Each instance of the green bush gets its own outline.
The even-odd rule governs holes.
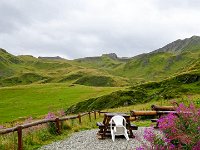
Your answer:
[[[115,85],[115,81],[110,77],[106,76],[85,76],[79,79],[75,82],[73,83],[78,84],[90,86],[106,86],[110,87],[108,86],[113,86]]]
[[[142,103],[146,102],[147,94],[145,90],[144,91],[140,90],[131,90],[129,91],[120,91],[114,92],[108,95],[106,95],[96,98],[92,98],[88,100],[81,102],[77,103],[77,104],[72,106],[66,110],[67,115],[68,114],[71,113],[75,113],[88,111],[97,110],[102,110],[108,108],[113,108],[123,106],[131,105],[135,104]]]
[[[77,80],[79,78],[83,77],[84,74],[80,72],[80,73],[68,75],[69,76],[65,77],[58,82],[64,82],[72,80]]]

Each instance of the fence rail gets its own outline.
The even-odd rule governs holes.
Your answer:
[[[46,119],[40,120],[30,123],[25,124],[10,128],[8,128],[0,130],[0,135],[6,134],[17,131],[18,137],[18,150],[23,150],[23,142],[22,135],[23,129],[35,126],[42,124],[48,123],[50,122],[54,122],[56,126],[56,130],[57,134],[60,134],[61,132],[60,122],[68,120],[77,119],[78,119],[80,124],[82,123],[81,117],[88,115],[89,117],[90,122],[91,120],[91,113],[94,113],[94,117],[96,120],[96,113],[98,112],[100,116],[100,113],[102,112],[98,111],[94,111],[90,112],[80,113],[78,115],[70,116],[64,116],[66,117],[58,118],[58,117],[54,119]]]
[[[98,112],[99,116],[102,114],[109,113],[107,112],[99,111],[95,110],[90,112],[80,113],[77,115],[70,116],[66,116],[61,118],[47,119],[40,120],[30,123],[25,124],[10,128],[0,130],[0,135],[6,134],[17,131],[18,137],[18,150],[23,150],[23,142],[22,135],[23,129],[35,126],[42,124],[48,123],[50,122],[54,122],[56,126],[56,133],[59,134],[61,133],[61,127],[60,122],[68,120],[77,119],[79,120],[79,124],[83,123],[82,122],[82,118],[81,117],[88,115],[89,117],[90,122],[91,120],[91,114],[94,113],[94,117],[96,120],[97,114]],[[135,111],[133,110],[128,113],[126,112],[119,112],[121,113],[130,114],[131,118],[132,117],[132,120],[134,120],[137,118],[133,119],[133,116],[134,117],[139,116],[160,115],[167,114],[171,112],[176,114],[176,111],[141,111]],[[158,109],[160,108],[159,106]]]

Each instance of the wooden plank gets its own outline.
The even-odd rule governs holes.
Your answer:
[[[60,118],[60,121],[70,120],[72,118],[68,116],[66,117],[64,117]]]
[[[172,106],[159,106],[153,105],[151,106],[152,110],[159,111],[175,111],[176,109],[176,107]]]
[[[177,114],[177,112],[175,111],[131,111],[131,115],[132,117],[139,116],[150,116],[159,115],[163,115],[171,113]]]
[[[133,130],[137,130],[138,128],[139,127],[134,124],[130,124],[130,129]]]
[[[16,131],[17,131],[17,127],[11,127],[13,128],[9,128],[0,130],[0,134],[5,134],[10,133]]]
[[[88,112],[80,114],[82,116],[84,116],[88,114]]]
[[[157,119],[151,119],[151,122],[157,122],[159,120]]]
[[[53,119],[43,119],[45,120],[34,121],[36,122],[29,123],[22,125],[23,129],[26,128],[27,128],[41,124],[43,124],[48,122],[52,122],[55,120]]]
[[[137,116],[150,116],[157,115],[157,112],[155,111],[131,111],[131,115],[132,117]]]
[[[104,127],[105,125],[101,122],[97,122],[96,125],[100,127]]]

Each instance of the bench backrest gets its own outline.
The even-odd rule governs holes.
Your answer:
[[[151,106],[152,110],[159,111],[175,111],[176,109],[176,107],[172,106],[159,106],[153,105]]]
[[[131,117],[142,116],[153,116],[158,115],[158,116],[167,114],[171,113],[175,113],[176,115],[176,111],[134,111],[134,110],[130,112],[131,116]]]

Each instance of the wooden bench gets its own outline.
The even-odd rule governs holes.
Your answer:
[[[134,124],[130,124],[131,131],[132,130],[138,130],[138,126],[137,126]]]
[[[133,134],[132,130],[136,130],[138,129],[136,125],[132,124],[131,125],[130,119],[130,115],[122,113],[105,113],[104,116],[103,122],[97,122],[96,124],[99,128],[100,129],[97,134],[101,136],[102,140],[105,136],[110,135],[110,121],[112,117],[116,115],[120,115],[124,117],[126,121],[126,127],[128,131],[129,136],[133,138],[136,137]]]
[[[98,138],[103,139],[104,129],[107,127],[101,122],[97,122],[96,124],[99,128],[99,130],[97,134],[97,135],[101,136]],[[137,126],[134,124],[129,124],[131,125],[126,127],[130,130],[127,131],[132,130],[138,130],[138,126]],[[110,126],[108,126],[106,132],[106,136],[110,136],[111,135],[110,132]],[[129,134],[130,136],[130,133]]]
[[[151,119],[151,122],[157,122],[159,120],[157,119]]]
[[[177,107],[173,106],[161,106],[153,105],[151,106],[152,110],[157,111],[175,111]],[[151,122],[156,122],[156,126],[153,128],[158,128],[159,123],[158,120],[160,119],[151,119]],[[159,114],[158,117],[159,118],[163,115],[165,114]]]
[[[177,113],[176,111],[154,111],[156,110],[148,111],[134,111],[134,110],[129,113],[131,113],[131,117],[135,117],[135,118],[139,116],[156,116],[159,118],[155,119],[151,119],[152,122],[156,122],[157,123],[155,127],[156,128],[158,128],[158,120],[161,116],[166,115],[170,113],[178,114]]]
[[[156,122],[156,126],[153,127],[156,128],[160,128],[158,127],[159,123],[158,120],[160,119],[151,119],[151,122]]]
[[[96,124],[99,128],[99,130],[97,134],[101,136],[102,139],[103,130],[105,127],[105,125],[101,122],[97,122]]]

